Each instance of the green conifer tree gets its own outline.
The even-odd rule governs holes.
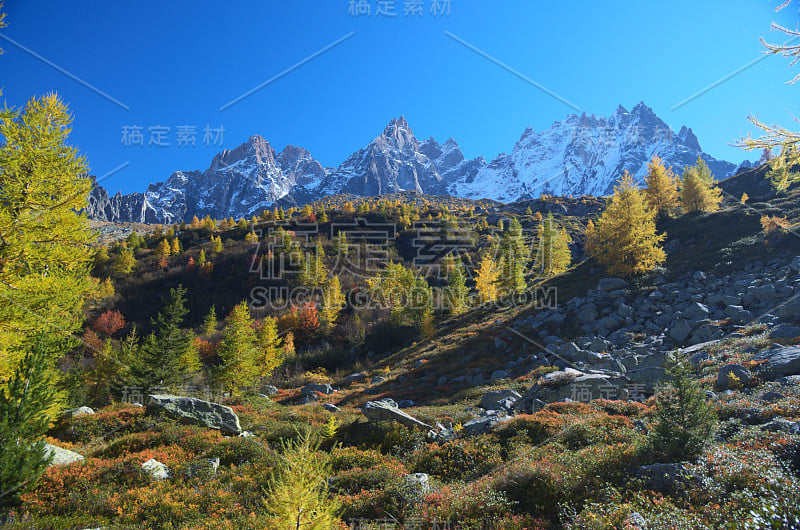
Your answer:
[[[447,270],[447,285],[445,291],[445,296],[448,308],[451,313],[455,315],[463,313],[467,307],[467,296],[469,291],[466,285],[466,273],[460,255],[449,255],[450,258],[446,266]]]
[[[508,229],[504,231],[500,245],[501,263],[501,271],[499,284],[501,297],[522,293],[527,287],[527,282],[525,276],[530,258],[530,252],[524,238],[522,227],[518,219],[514,218],[509,224]]]
[[[48,412],[55,403],[54,385],[48,373],[53,359],[63,354],[63,348],[45,335],[39,335],[22,345],[16,355],[20,360],[7,384],[0,388],[0,494],[0,506],[8,506],[18,500],[20,494],[34,486],[35,481],[48,465],[52,458],[43,439],[51,419]]]
[[[148,392],[157,387],[172,387],[186,382],[188,373],[183,361],[192,345],[193,338],[191,333],[181,327],[188,310],[185,306],[185,298],[186,290],[181,286],[170,290],[170,295],[163,308],[150,322],[154,329],[145,339],[141,347],[139,359],[131,366],[131,375],[134,383]]]
[[[535,261],[537,269],[544,279],[560,273],[567,269],[571,263],[571,253],[569,245],[571,238],[563,228],[560,231],[555,225],[552,213],[548,213],[547,218],[540,223],[537,232],[537,236],[536,257]]]
[[[216,331],[218,324],[215,307],[213,304],[205,317],[202,325],[202,329],[201,334],[207,337],[213,335]]]

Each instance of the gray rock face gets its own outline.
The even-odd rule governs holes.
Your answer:
[[[644,390],[649,394],[653,392],[658,384],[667,378],[666,370],[662,367],[658,366],[645,366],[645,367],[629,370],[625,374],[626,378],[632,383],[644,385]]]
[[[718,374],[716,385],[717,389],[722,391],[730,389],[740,389],[749,384],[752,380],[752,373],[746,368],[739,364],[730,364],[720,367]]]
[[[150,459],[142,464],[142,470],[156,480],[164,480],[170,478],[170,472],[168,467],[164,464],[154,459]]]
[[[83,456],[75,452],[50,444],[46,442],[45,447],[46,452],[52,455],[52,460],[50,465],[65,465],[84,460]]]
[[[787,347],[775,344],[773,346],[755,356],[752,360],[758,363],[756,368],[757,374],[769,380],[773,380],[782,377],[800,374],[800,346],[795,346]]]
[[[503,390],[495,390],[485,393],[480,400],[479,407],[488,410],[492,410],[496,404],[508,398],[512,398],[516,400],[522,396],[517,392],[510,389],[505,389]]]
[[[238,417],[230,407],[193,398],[164,394],[148,395],[149,402],[147,407],[158,410],[162,410],[168,415],[183,422],[199,425],[229,433],[238,434],[242,431]]]
[[[368,401],[362,408],[362,412],[370,422],[393,421],[409,427],[422,429],[427,431],[432,427],[420,421],[399,409],[394,403],[388,403],[384,401]]]

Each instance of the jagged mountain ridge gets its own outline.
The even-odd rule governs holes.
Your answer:
[[[643,103],[639,103],[630,112],[621,106],[608,118],[591,115],[571,115],[540,133],[527,128],[510,154],[502,154],[483,167],[473,177],[465,176],[450,184],[448,191],[466,198],[488,197],[503,202],[535,198],[544,193],[552,195],[589,195],[600,196],[612,193],[614,185],[626,170],[639,179],[643,179],[653,155],[657,155],[677,171],[695,163],[699,155],[706,161],[717,178],[722,179],[732,175],[739,168],[735,164],[717,160],[703,152],[693,131],[685,126],[676,134]]]
[[[608,118],[591,115],[571,115],[538,134],[528,127],[509,154],[503,153],[488,163],[481,157],[469,160],[465,158],[456,141],[451,138],[441,144],[434,139],[418,140],[404,117],[393,119],[382,132],[365,147],[352,154],[337,168],[325,168],[305,149],[289,145],[277,154],[267,141],[256,135],[237,148],[218,153],[206,171],[176,171],[164,182],[152,183],[145,192],[110,197],[101,186],[96,186],[90,197],[89,216],[99,220],[129,222],[170,223],[208,215],[218,218],[251,216],[274,205],[300,205],[331,194],[346,193],[362,196],[371,196],[404,191],[509,202],[534,198],[543,193],[558,195],[607,195],[625,170],[642,179],[652,155],[657,154],[677,171],[703,157],[719,180],[730,176],[749,162],[738,165],[716,159],[703,152],[692,130],[683,126],[676,134],[642,102],[629,112],[621,106]]]

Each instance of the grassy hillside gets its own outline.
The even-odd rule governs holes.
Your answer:
[[[307,428],[319,433],[320,453],[330,460],[318,470],[346,528],[631,528],[794,528],[798,524],[800,489],[800,389],[797,379],[761,376],[759,354],[799,343],[800,329],[759,318],[743,324],[703,321],[735,331],[705,343],[688,345],[678,351],[688,374],[671,381],[699,398],[682,410],[683,421],[669,424],[669,377],[662,379],[651,397],[589,400],[562,399],[523,409],[478,407],[489,391],[514,391],[521,395],[542,396],[571,384],[573,379],[544,347],[581,340],[588,328],[572,321],[570,300],[589,296],[608,274],[583,252],[586,223],[601,213],[605,198],[545,198],[510,205],[403,194],[372,200],[335,196],[304,211],[284,211],[284,218],[199,222],[195,226],[149,227],[144,238],[118,239],[94,268],[98,280],[109,278],[115,292],[99,299],[87,315],[85,343],[63,364],[74,406],[92,405],[94,414],[67,415],[51,428],[49,442],[85,456],[85,461],[50,468],[5,521],[8,528],[285,528],[286,521],[275,521],[264,503],[284,472],[285,441],[300,439]],[[368,292],[389,260],[412,270],[424,263],[439,266],[459,234],[470,242],[459,249],[468,274],[467,287],[474,292],[479,256],[501,240],[512,219],[518,219],[529,241],[548,212],[571,235],[572,267],[550,278],[529,275],[529,289],[556,293],[546,308],[531,303],[471,307],[459,315],[435,303],[429,330],[397,308],[347,304],[334,322],[306,323],[276,294],[250,311],[256,323],[275,316],[280,334],[293,333],[295,351],[285,352],[278,367],[257,385],[220,400],[239,416],[242,437],[177,421],[157,409],[126,403],[121,384],[109,385],[99,349],[122,355],[126,337],[147,335],[169,289],[182,285],[188,290],[185,329],[201,346],[201,365],[192,376],[196,386],[213,384],[230,311],[264,286],[286,294],[308,283],[306,275],[264,276],[262,267],[275,260],[283,241],[272,237],[280,226],[303,248],[323,247],[325,270],[338,276],[350,301]],[[628,281],[623,298],[633,305],[664,286],[682,285],[699,271],[720,278],[736,274],[754,279],[783,270],[800,249],[791,225],[800,221],[800,202],[794,190],[771,198],[759,193],[749,172],[738,182],[726,182],[725,189],[752,192],[753,204],[727,198],[719,211],[675,216],[658,221],[668,258],[662,267]],[[397,422],[368,420],[362,406],[384,399],[394,400],[404,412],[431,428],[406,427]],[[674,455],[663,448],[693,428],[714,431],[698,454]],[[339,233],[346,225],[349,252],[382,257],[378,271],[342,266]],[[124,316],[124,326],[104,335],[95,324],[101,315],[115,311]],[[560,312],[571,317],[558,325],[558,343],[536,317]],[[637,342],[632,357],[666,359],[677,347],[658,352]],[[446,292],[447,280],[432,272],[426,279],[436,301]],[[168,467],[169,478],[155,478],[141,467],[152,458]],[[721,383],[720,374],[734,363],[753,376]],[[761,216],[785,217],[787,229],[764,230]],[[130,272],[119,271],[119,256],[132,249],[136,263]],[[580,368],[589,374],[611,376],[597,368],[610,353],[598,352],[599,365]],[[220,322],[206,330],[204,320],[213,306]],[[176,241],[179,251],[158,255],[164,241]],[[713,417],[704,421],[701,403],[709,403]],[[381,245],[374,232],[392,232]],[[494,417],[485,430],[474,424]],[[202,251],[210,265],[200,266]]]

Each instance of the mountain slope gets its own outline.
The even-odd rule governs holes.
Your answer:
[[[213,217],[249,217],[275,205],[301,205],[334,194],[371,196],[408,191],[438,195],[447,194],[463,198],[511,202],[535,198],[544,193],[552,195],[608,195],[625,170],[642,180],[652,155],[658,155],[678,172],[702,157],[720,181],[751,163],[735,164],[718,160],[703,152],[693,130],[683,127],[676,133],[642,102],[629,112],[621,106],[608,118],[591,115],[571,115],[538,134],[528,127],[509,154],[501,154],[487,164],[483,157],[467,160],[452,137],[441,144],[434,139],[418,140],[404,117],[393,119],[382,132],[365,147],[352,154],[337,169],[325,168],[305,149],[289,145],[277,154],[263,137],[254,136],[237,148],[218,153],[206,171],[175,172],[166,181],[150,185],[144,194],[116,195],[110,198],[102,187],[96,187],[90,199],[89,216],[102,221],[169,223],[209,215]]]

